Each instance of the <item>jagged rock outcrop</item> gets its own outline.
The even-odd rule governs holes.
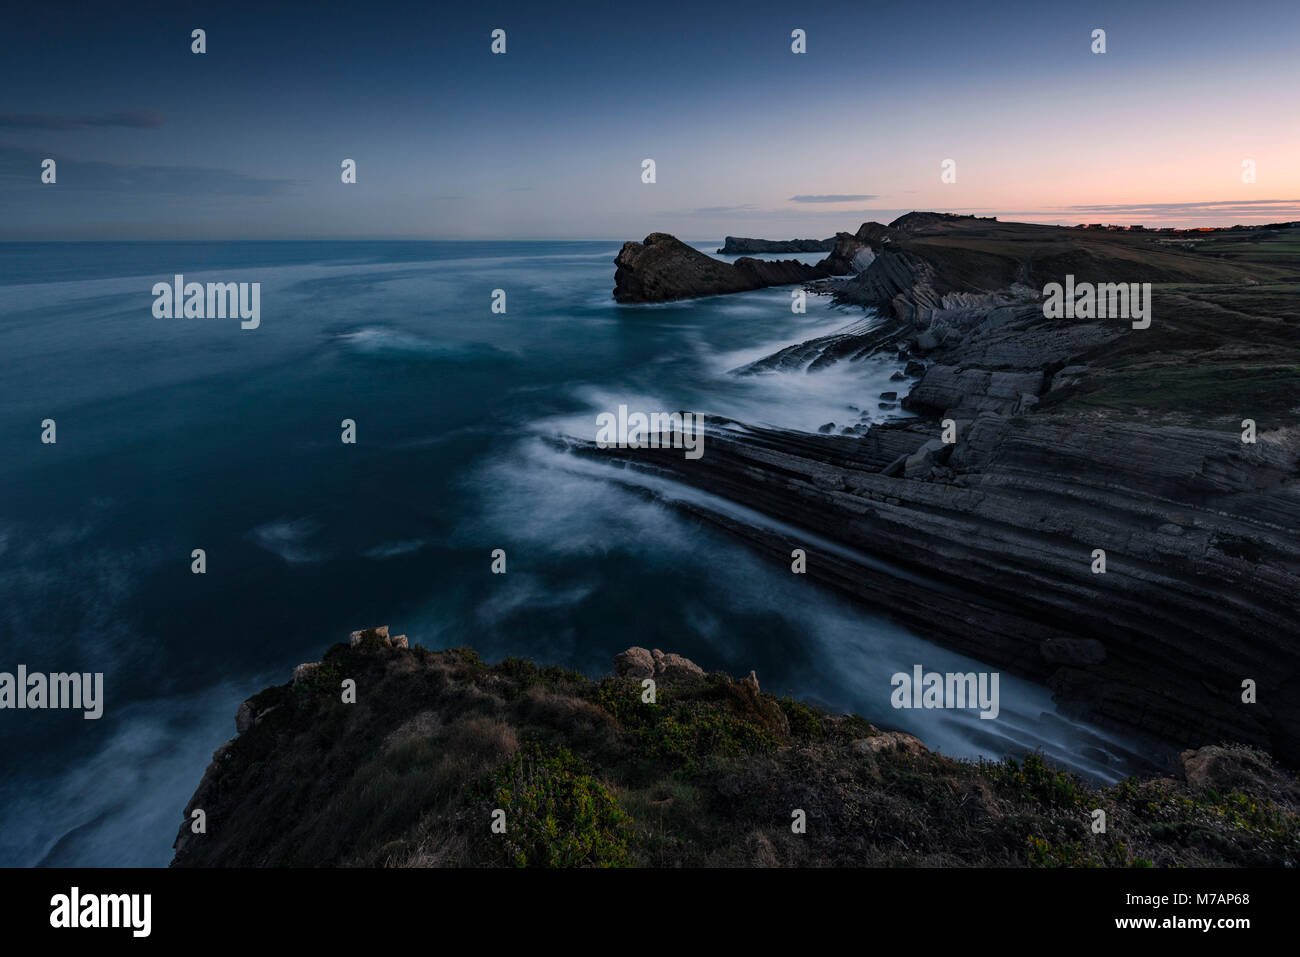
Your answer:
[[[616,258],[614,298],[620,303],[651,303],[747,291],[771,286],[801,283],[853,272],[868,260],[862,243],[852,234],[841,233],[836,238],[830,255],[814,266],[794,260],[769,261],[743,257],[730,264],[714,259],[666,233],[652,233],[642,242],[625,242]]]
[[[689,659],[673,653],[666,654],[658,649],[648,650],[636,645],[615,656],[615,674],[622,677],[674,679],[699,677],[705,674],[704,670]]]
[[[292,684],[297,685],[310,678],[311,674],[319,668],[320,662],[301,663],[294,668],[292,678]]]
[[[655,673],[655,660],[649,650],[638,646],[633,646],[615,656],[614,660],[615,674],[621,677],[629,677],[638,679],[651,678]]]
[[[837,234],[829,256],[817,264],[817,268],[826,276],[840,276],[859,273],[866,269],[875,258],[875,253],[870,244],[866,243],[858,236],[845,232]]]
[[[624,303],[646,303],[738,292],[785,284],[804,282],[824,276],[817,269],[794,260],[764,261],[743,257],[732,264],[713,259],[666,233],[651,233],[642,243],[626,242],[615,259],[616,265],[614,299]]]
[[[717,254],[730,255],[749,255],[779,253],[814,252],[829,252],[836,246],[836,237],[820,240],[804,239],[782,240],[772,240],[727,236],[722,247],[717,250]]]
[[[883,751],[897,750],[918,755],[929,753],[928,749],[915,736],[901,732],[884,732],[869,738],[859,739],[852,742],[851,747],[860,754],[877,754]]]
[[[1300,782],[1293,776],[1283,774],[1266,756],[1255,750],[1238,746],[1208,746],[1182,752],[1179,757],[1180,770],[1190,789],[1195,793],[1213,791],[1222,794],[1230,794],[1234,792],[1279,793],[1285,800],[1300,801]]]

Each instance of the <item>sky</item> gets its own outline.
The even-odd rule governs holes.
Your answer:
[[[10,5],[0,27],[0,240],[193,239],[631,239],[662,230],[688,239],[821,237],[914,210],[938,210],[1048,223],[1108,222],[1184,226],[1300,220],[1300,102],[1294,82],[1300,55],[1300,2],[1144,2],[728,3],[434,3],[133,3]],[[341,183],[342,160],[356,160],[357,182]],[[506,54],[491,53],[493,29],[506,30]],[[191,53],[193,29],[205,29],[207,53]],[[56,160],[56,183],[40,182],[45,158]],[[806,33],[806,54],[790,50],[795,28]],[[1106,30],[1106,53],[1093,53],[1093,30]],[[944,160],[955,161],[956,182],[941,181]],[[655,161],[655,183],[641,182],[646,158]],[[1253,162],[1254,182],[1242,182],[1246,160]]]

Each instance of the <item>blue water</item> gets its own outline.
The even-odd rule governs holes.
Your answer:
[[[166,865],[182,811],[214,749],[233,734],[237,703],[360,627],[386,623],[427,647],[474,646],[487,660],[521,654],[602,675],[617,652],[633,643],[682,653],[711,669],[758,673],[764,688],[864,714],[956,756],[1019,754],[1033,746],[1104,780],[1124,770],[1123,741],[1058,715],[1045,689],[1002,674],[1000,719],[981,722],[973,712],[892,710],[888,675],[920,664],[938,671],[982,668],[765,561],[661,500],[700,494],[660,486],[658,500],[626,487],[624,472],[559,451],[549,436],[595,437],[595,414],[624,404],[647,411],[683,409],[805,430],[851,423],[891,388],[892,357],[808,372],[736,377],[729,370],[863,317],[811,296],[806,316],[791,314],[789,288],[650,307],[617,307],[611,298],[616,243],[242,243],[0,244],[0,441],[0,670],[105,672],[105,717],[87,722],[78,712],[0,711],[0,864]],[[155,319],[151,286],[180,272],[190,281],[261,282],[261,328],[243,331],[236,320]],[[207,550],[207,575],[190,574],[191,549]],[[56,419],[58,444],[40,444],[41,420]],[[490,574],[492,549],[507,550],[508,574]],[[357,445],[339,441],[343,418],[357,421]],[[507,314],[490,312],[495,288],[507,291]]]

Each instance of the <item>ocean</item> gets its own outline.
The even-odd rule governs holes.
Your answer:
[[[1000,718],[981,721],[974,710],[894,710],[889,702],[893,672],[991,670],[756,555],[663,502],[612,480],[610,467],[562,451],[554,436],[594,440],[599,412],[689,410],[807,431],[853,423],[876,402],[902,364],[891,356],[823,369],[738,376],[731,371],[780,348],[862,320],[863,313],[810,295],[806,314],[792,314],[788,287],[656,306],[617,306],[611,296],[617,242],[267,242],[0,244],[0,435],[0,670],[103,672],[104,717],[86,721],[79,711],[0,710],[0,865],[165,866],[188,799],[215,749],[233,735],[237,704],[359,628],[383,624],[430,648],[470,646],[491,662],[515,654],[599,675],[631,644],[681,653],[709,669],[758,674],[763,687],[916,734],[933,749],[964,758],[1018,756],[1032,748],[1103,782],[1118,779],[1133,758],[1123,737],[1059,714],[1046,688],[1002,674]],[[260,326],[242,330],[238,319],[155,318],[151,288],[179,273],[188,281],[261,283]],[[507,574],[491,574],[491,552],[506,551]],[[192,574],[193,549],[204,549],[207,573]],[[355,421],[356,444],[341,442],[342,420]],[[43,421],[53,419],[57,442],[42,443]],[[492,312],[493,290],[505,290],[505,313]]]

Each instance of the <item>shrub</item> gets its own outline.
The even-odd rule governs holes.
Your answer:
[[[1018,796],[1051,806],[1067,808],[1080,807],[1086,803],[1086,794],[1075,777],[1067,771],[1056,769],[1048,765],[1040,755],[1031,753],[1026,756],[1022,764],[1008,758],[1003,764],[991,765],[991,771],[997,780],[1014,788]]]
[[[524,748],[513,759],[488,777],[485,790],[492,809],[504,809],[507,831],[502,835],[493,835],[499,842],[499,859],[518,867],[626,866],[629,858],[627,839],[631,821],[605,785],[591,775],[584,764],[563,747],[547,754],[534,744]]]
[[[806,704],[788,697],[782,697],[779,701],[780,706],[789,721],[790,733],[796,737],[821,738],[825,733],[821,717],[815,710]]]

